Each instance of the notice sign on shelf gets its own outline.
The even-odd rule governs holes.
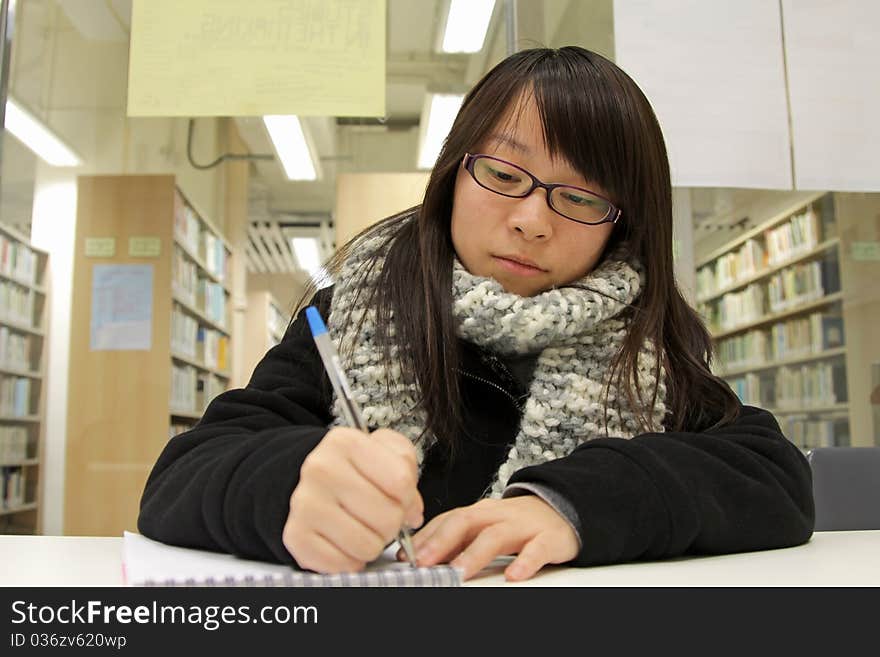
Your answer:
[[[129,256],[136,257],[159,257],[161,252],[161,242],[160,237],[146,236],[129,237]]]
[[[115,256],[115,238],[111,237],[85,237],[85,257],[111,257]]]
[[[245,2],[231,0],[134,0],[132,7],[127,116],[251,116],[281,114],[308,116],[385,116],[385,82],[386,0],[249,0]]]
[[[851,243],[851,251],[853,260],[860,261],[880,261],[880,242],[874,241],[857,241]]]

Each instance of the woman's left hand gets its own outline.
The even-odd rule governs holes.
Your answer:
[[[503,499],[484,499],[470,506],[457,508],[437,516],[414,535],[413,542],[419,566],[429,566],[445,562],[464,569],[464,578],[468,579],[490,563],[496,556],[518,554],[504,571],[507,580],[516,581],[530,578],[545,565],[563,563],[576,558],[580,547],[577,535],[567,520],[539,497],[534,495],[524,495]]]

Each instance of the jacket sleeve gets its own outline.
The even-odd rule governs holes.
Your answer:
[[[529,482],[547,485],[569,500],[576,509],[581,529],[582,549],[572,564],[585,566],[643,559],[661,559],[687,554],[715,554],[792,546],[808,541],[813,531],[814,513],[810,465],[799,449],[782,435],[777,422],[769,412],[745,405],[731,424],[701,432],[673,432],[644,434],[631,439],[605,438],[586,442],[568,456],[517,471],[508,483]]]
[[[289,563],[293,561],[280,539],[287,516],[290,495],[298,482],[300,468],[307,455],[322,439],[332,418],[330,414],[331,390],[302,311],[277,346],[270,349],[255,369],[248,386],[218,395],[209,405],[197,426],[171,439],[161,453],[147,481],[141,500],[138,528],[143,535],[170,544],[228,552],[242,556]],[[329,293],[321,290],[313,301],[326,312],[329,302]]]

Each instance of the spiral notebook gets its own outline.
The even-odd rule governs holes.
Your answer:
[[[134,533],[125,532],[123,538],[123,579],[127,586],[183,587],[187,586],[252,587],[440,587],[461,586],[463,570],[447,565],[414,568],[394,559],[395,545],[386,550],[380,558],[367,566],[366,570],[356,573],[320,574],[299,570],[286,565],[240,559],[231,555],[167,545]]]

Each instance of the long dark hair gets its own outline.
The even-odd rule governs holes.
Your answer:
[[[431,174],[422,204],[373,226],[341,248],[327,266],[335,274],[359,238],[382,228],[393,234],[377,284],[367,291],[367,303],[377,310],[377,339],[388,355],[391,343],[407,346],[399,350],[403,375],[418,384],[429,430],[451,450],[463,431],[457,371],[460,355],[452,312],[452,271],[454,251],[450,231],[455,179],[464,155],[485,138],[524,94],[532,94],[541,117],[546,146],[553,157],[559,155],[606,191],[623,213],[606,247],[605,254],[619,249],[643,263],[646,285],[631,307],[630,330],[612,365],[612,375],[629,400],[644,431],[656,430],[649,421],[658,390],[645,400],[639,395],[638,354],[647,339],[658,345],[666,375],[668,428],[697,430],[734,419],[740,404],[728,386],[710,372],[711,339],[704,325],[680,293],[674,278],[672,248],[672,197],[668,160],[662,133],[648,100],[630,77],[609,60],[583,48],[570,46],[557,49],[540,48],[521,51],[500,62],[468,92]],[[393,338],[386,332],[392,316],[396,334]]]

